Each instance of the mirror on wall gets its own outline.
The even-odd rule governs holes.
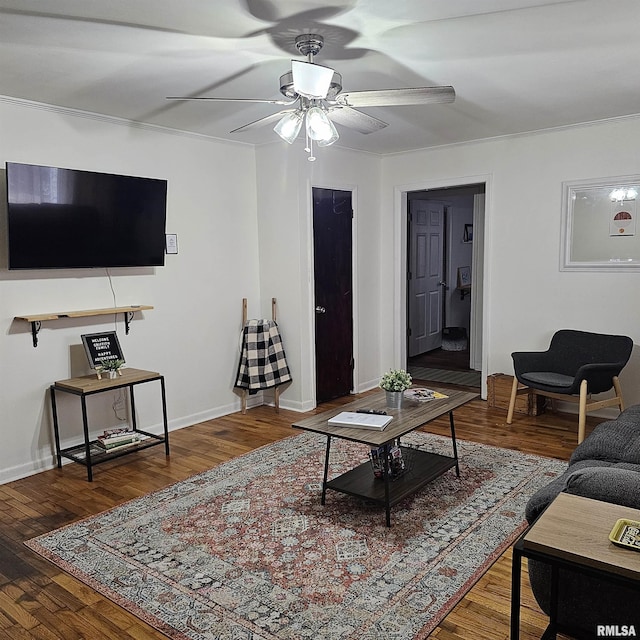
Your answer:
[[[638,203],[640,196],[640,174],[581,181],[563,182],[563,201],[560,270],[624,271],[640,269],[640,227],[637,223]]]

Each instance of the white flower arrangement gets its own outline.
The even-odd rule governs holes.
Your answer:
[[[379,386],[384,390],[398,392],[403,391],[410,387],[412,383],[412,378],[410,374],[404,370],[398,369],[394,370],[392,369],[382,376]]]

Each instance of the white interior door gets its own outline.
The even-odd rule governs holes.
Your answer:
[[[411,199],[409,205],[410,224],[409,235],[409,272],[408,295],[409,335],[408,346],[409,356],[414,356],[440,347],[442,342],[444,242],[444,205],[440,202],[432,200],[417,200]]]

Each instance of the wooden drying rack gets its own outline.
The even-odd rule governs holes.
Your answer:
[[[241,390],[241,410],[242,414],[246,414],[247,408],[247,400],[249,391],[246,389]],[[243,298],[242,303],[242,328],[244,329],[248,319],[247,310],[247,298]],[[276,413],[279,413],[279,400],[280,390],[278,386],[274,386],[274,401]],[[276,298],[272,298],[271,306],[272,310],[272,320],[276,322]]]

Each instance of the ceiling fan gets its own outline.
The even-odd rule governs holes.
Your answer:
[[[276,122],[274,129],[287,143],[292,144],[304,126],[309,160],[314,160],[313,145],[326,146],[333,144],[339,138],[334,122],[367,135],[388,126],[385,122],[360,111],[354,107],[371,107],[449,103],[455,101],[455,92],[452,86],[421,87],[383,90],[342,91],[342,76],[331,68],[314,63],[314,56],[320,52],[324,43],[323,36],[315,34],[303,34],[295,38],[295,46],[300,54],[307,57],[307,61],[292,60],[292,70],[280,77],[280,91],[286,99],[277,100],[241,98],[168,96],[169,100],[227,101],[251,103],[264,103],[287,107],[280,111],[234,129],[231,133],[242,132]]]

